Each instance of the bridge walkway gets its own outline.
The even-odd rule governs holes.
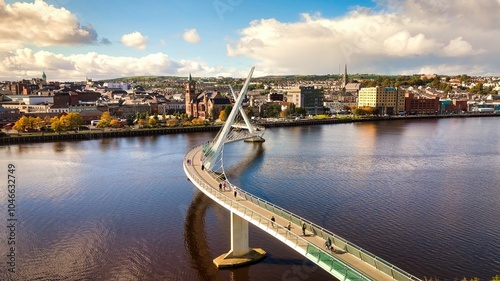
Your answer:
[[[335,270],[334,265],[324,266],[322,263],[325,255],[331,255],[329,262],[333,264],[338,260],[352,268],[356,271],[362,273],[361,277],[350,279],[344,275],[344,279],[351,280],[378,280],[382,281],[387,280],[420,280],[404,271],[402,276],[398,268],[394,266],[390,269],[382,268],[380,264],[386,266],[386,262],[380,259],[380,262],[374,261],[369,262],[362,260],[364,253],[359,253],[359,257],[347,251],[347,245],[342,249],[336,245],[345,245],[342,243],[334,243],[334,251],[327,250],[325,244],[325,239],[317,234],[317,229],[307,227],[305,237],[302,232],[302,222],[288,218],[284,216],[280,216],[273,212],[249,200],[249,194],[232,185],[226,181],[226,190],[220,191],[219,185],[222,181],[209,171],[202,168],[201,160],[203,153],[201,146],[192,150],[185,156],[185,163],[188,159],[190,164],[184,163],[186,169],[195,174],[200,179],[208,185],[206,188],[211,188],[211,193],[226,201],[230,200],[232,205],[237,204],[239,208],[246,208],[266,219],[260,218],[260,224],[268,225],[266,231],[305,256],[325,269],[332,271]],[[317,261],[315,255],[310,254],[310,245],[314,245],[317,250]],[[302,239],[295,238],[296,242],[289,242],[295,237],[301,237]],[[274,223],[269,219],[273,216],[276,218]],[[291,230],[286,228],[289,222],[291,223]],[[237,190],[237,196],[234,198],[234,190]],[[263,229],[262,225],[256,225]]]

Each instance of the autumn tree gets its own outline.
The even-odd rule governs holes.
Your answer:
[[[228,117],[228,116],[225,111],[221,111],[219,115],[219,119],[222,121],[226,121]]]
[[[27,117],[23,115],[19,120],[17,120],[12,128],[17,131],[20,132],[24,131],[29,125],[29,121],[28,117]]]
[[[42,119],[39,117],[27,117],[23,115],[20,119],[16,121],[13,127],[13,129],[19,132],[26,131],[24,130],[31,129],[39,129],[42,127],[43,123]]]
[[[290,115],[290,111],[287,107],[286,109],[282,110],[279,115],[280,115],[280,117],[284,118]]]
[[[149,126],[152,127],[156,127],[158,123],[157,118],[156,120],[153,116],[153,118],[149,118],[148,123]]]
[[[51,126],[54,131],[60,134],[61,132],[65,130],[64,124],[63,123],[58,116],[54,116],[56,117],[51,118]]]
[[[79,113],[76,113],[72,112],[70,113],[69,113],[60,117],[60,120],[66,129],[71,130],[76,130],[80,124],[81,125],[83,123],[83,119]]]
[[[148,123],[145,119],[140,119],[138,122],[138,124],[140,128],[144,128]]]
[[[109,127],[112,119],[109,113],[110,112],[105,111],[101,116],[100,120],[97,124],[97,127],[102,128]]]
[[[168,125],[166,126],[172,127],[177,126],[179,124],[179,120],[176,118],[169,118],[166,123]]]

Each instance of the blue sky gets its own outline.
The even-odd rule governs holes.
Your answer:
[[[65,80],[102,79],[138,75],[217,76],[244,77],[251,66],[256,65],[256,75],[313,74],[338,73],[339,65],[348,64],[350,73],[404,74],[423,73],[485,75],[499,75],[499,50],[497,42],[500,35],[497,18],[500,13],[500,0],[464,0],[456,1],[434,0],[323,1],[315,0],[268,1],[246,0],[122,1],[68,0],[0,1],[0,43],[0,80],[30,79],[45,71],[49,79]]]

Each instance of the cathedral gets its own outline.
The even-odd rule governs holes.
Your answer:
[[[227,105],[231,105],[231,101],[228,97],[223,97],[220,93],[216,91],[212,92],[206,92],[196,93],[196,82],[192,78],[190,74],[188,80],[185,85],[185,92],[186,114],[190,117],[195,118],[199,118],[204,120],[209,119],[214,120],[218,119],[220,112],[224,110]]]

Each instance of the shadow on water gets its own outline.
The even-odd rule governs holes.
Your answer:
[[[190,205],[187,211],[184,229],[185,245],[189,254],[190,261],[192,266],[197,272],[200,280],[218,280],[217,273],[217,269],[213,263],[208,247],[206,238],[205,227],[205,216],[206,212],[213,202],[201,192],[197,192]]]
[[[261,158],[264,154],[265,150],[264,144],[260,142],[251,143],[253,146],[252,153],[246,156],[245,158],[231,166],[227,171],[225,171],[228,177],[237,176],[243,172],[247,172],[250,167],[258,168],[257,164],[258,165],[262,165],[262,161],[255,161]]]
[[[185,246],[186,246],[192,268],[194,268],[197,272],[199,280],[219,280],[220,278],[219,271],[213,263],[213,257],[211,256],[207,242],[205,230],[205,218],[207,210],[215,203],[201,192],[197,192],[190,205],[187,211],[184,229]],[[230,276],[230,280],[237,281],[243,281],[250,280],[249,273],[250,266],[247,266],[228,270]]]

